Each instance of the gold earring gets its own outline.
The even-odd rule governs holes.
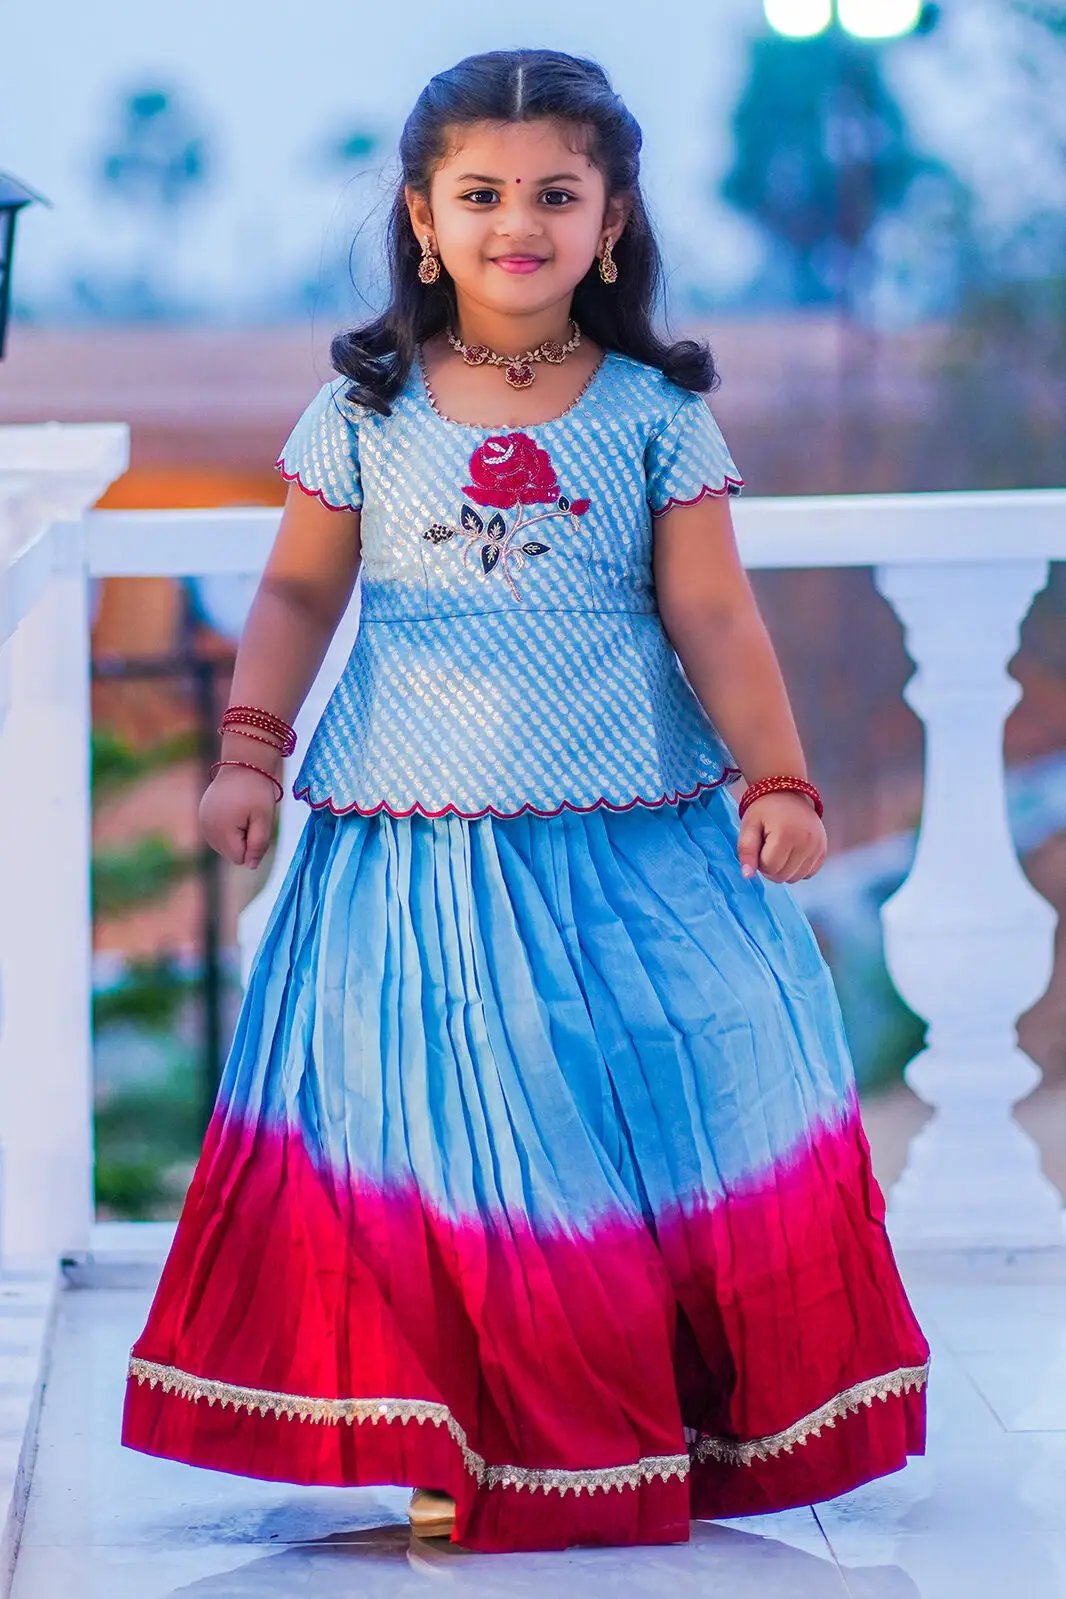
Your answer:
[[[602,281],[609,284],[616,282],[618,277],[618,267],[612,256],[612,247],[609,235],[605,240],[599,259],[599,270]]]
[[[418,274],[420,281],[424,284],[432,284],[438,280],[440,273],[440,263],[438,257],[432,252],[428,235],[423,238],[423,252],[418,268]]]

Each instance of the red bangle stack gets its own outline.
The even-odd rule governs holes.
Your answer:
[[[231,705],[224,712],[217,731],[221,734],[232,730],[239,731],[243,736],[265,744],[287,757],[292,754],[296,746],[296,730],[286,721],[259,707]],[[268,778],[277,790],[275,803],[281,803],[284,791],[278,778],[272,773],[253,763],[237,759],[220,759],[210,767],[211,780],[222,766],[237,766],[252,770]],[[253,733],[252,728],[260,730]]]
[[[758,780],[746,788],[739,802],[739,812],[741,820],[748,806],[763,795],[778,791],[794,790],[806,794],[811,800],[819,819],[823,814],[823,803],[818,789],[813,784],[802,778],[790,775],[775,775]]]
[[[234,729],[256,728],[269,736],[265,738],[258,737],[258,741],[270,744],[286,756],[292,755],[296,745],[296,734],[291,724],[258,707],[230,705],[224,712],[218,730],[219,734]],[[248,732],[246,736],[256,738],[256,734]]]

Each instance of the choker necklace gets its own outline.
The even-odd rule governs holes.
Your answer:
[[[561,363],[581,343],[581,332],[575,320],[570,318],[571,336],[565,344],[551,338],[518,356],[508,356],[492,350],[485,344],[465,344],[451,328],[447,330],[448,342],[459,352],[466,363],[473,366],[490,365],[503,366],[505,379],[513,387],[521,389],[531,386],[536,376],[533,363],[542,360],[555,364]]]

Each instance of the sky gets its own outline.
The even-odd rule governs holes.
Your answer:
[[[536,43],[596,57],[645,129],[644,182],[672,275],[724,295],[742,287],[758,266],[763,245],[750,223],[730,211],[712,192],[732,160],[728,114],[743,82],[746,42],[763,27],[761,0],[656,0],[654,7],[631,0],[554,0],[443,5],[437,0],[373,6],[333,0],[263,5],[244,0],[182,0],[181,5],[145,7],[144,0],[54,0],[12,7],[4,17],[0,86],[0,166],[49,198],[54,209],[32,207],[19,221],[15,302],[44,308],[74,272],[104,271],[146,257],[173,283],[192,283],[210,302],[247,308],[299,272],[314,274],[319,262],[340,258],[366,215],[384,203],[395,168],[392,153],[403,118],[428,77],[472,51]],[[984,184],[990,214],[1019,205],[1022,189],[1041,184],[1041,152],[995,136],[996,117],[1008,114],[1026,87],[1004,74],[1002,51],[988,48],[1004,12],[997,0],[949,0],[941,30],[892,52],[892,79],[930,145]],[[93,175],[122,91],[174,83],[209,136],[216,163],[208,190],[191,206],[149,230],[94,188]],[[314,163],[322,139],[362,124],[385,140],[385,162],[349,180]]]

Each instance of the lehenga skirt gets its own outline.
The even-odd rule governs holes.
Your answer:
[[[424,1486],[449,1492],[457,1502],[456,1542],[480,1551],[685,1541],[691,1520],[766,1512],[831,1498],[923,1454],[929,1347],[907,1299],[887,1235],[835,988],[811,927],[788,886],[739,872],[737,803],[722,786],[670,805],[479,818],[310,813],[255,955],[209,1127],[146,1324],[130,1355],[121,1436],[126,1446],[210,1469],[299,1484]]]

